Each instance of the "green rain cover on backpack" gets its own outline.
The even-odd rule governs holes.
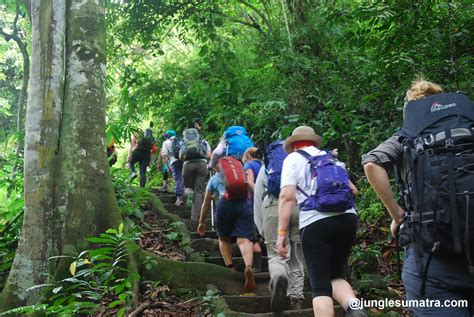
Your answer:
[[[204,141],[201,137],[197,129],[193,128],[190,128],[183,131],[183,140],[182,144],[183,148],[184,160],[205,159],[207,150],[206,145]]]

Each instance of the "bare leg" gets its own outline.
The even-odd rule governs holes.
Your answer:
[[[253,262],[253,248],[252,243],[249,239],[243,238],[237,238],[237,244],[240,250],[246,266],[244,271],[245,277],[245,282],[244,287],[246,292],[255,292],[256,284],[254,278],[252,266]]]
[[[224,260],[226,266],[228,266],[232,264],[232,252],[231,247],[230,238],[226,238],[220,237],[219,240],[219,246],[221,254]]]
[[[261,253],[262,251],[262,249],[259,243],[258,242],[254,242],[256,243],[253,243],[253,251],[256,253]]]
[[[333,301],[331,297],[327,296],[319,296],[312,299],[314,316],[321,317],[332,317],[334,316],[334,312]]]
[[[246,266],[252,266],[253,264],[253,246],[251,241],[245,238],[237,238],[237,244],[240,250]]]
[[[338,278],[331,281],[332,285],[333,293],[333,297],[346,311],[348,306],[351,299],[356,297],[356,296],[350,284],[345,280],[341,278]]]

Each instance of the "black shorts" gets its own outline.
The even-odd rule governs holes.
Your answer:
[[[343,270],[346,263],[356,236],[358,221],[357,215],[352,213],[345,213],[340,215],[328,217],[314,222],[300,230],[301,239],[304,257],[306,264],[310,281],[312,297],[325,296],[332,297],[332,287],[331,280],[343,277]]]
[[[216,229],[218,237],[229,238],[246,238],[251,240],[254,234],[254,224],[253,213],[246,201],[235,201],[220,199],[217,204],[216,213]]]

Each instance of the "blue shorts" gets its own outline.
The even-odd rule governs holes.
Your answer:
[[[217,204],[216,213],[215,215],[217,236],[224,238],[243,238],[252,239],[254,232],[254,219],[252,210],[248,207],[247,201],[233,201],[222,199],[220,199]]]
[[[434,256],[430,264],[426,280],[425,297],[431,300],[439,300],[442,302],[446,300],[469,300],[471,306],[473,305],[474,297],[474,275],[469,274],[468,268],[463,258],[457,259],[453,258],[448,261]],[[405,256],[402,275],[402,279],[406,290],[406,297],[410,300],[418,300],[423,299],[420,293],[422,282],[422,274],[419,269],[423,270],[428,255],[425,251],[418,260],[413,247],[408,247],[405,252]],[[432,316],[443,317],[447,316],[454,317],[470,317],[469,309],[464,307],[415,307],[410,309],[415,316]]]

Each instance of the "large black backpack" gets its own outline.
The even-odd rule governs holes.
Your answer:
[[[434,255],[447,258],[465,256],[470,270],[474,273],[474,129],[474,104],[466,95],[459,93],[443,93],[410,102],[405,106],[403,127],[397,134],[404,147],[403,167],[398,174],[406,209],[409,211],[408,219],[409,235],[411,241],[420,251],[420,248],[430,253],[429,259]],[[425,276],[428,269],[430,259],[425,265]]]
[[[152,132],[150,129],[146,129],[144,133],[145,134],[140,135],[137,146],[137,149],[144,151],[148,151],[152,150],[155,143],[154,136],[153,138]]]

